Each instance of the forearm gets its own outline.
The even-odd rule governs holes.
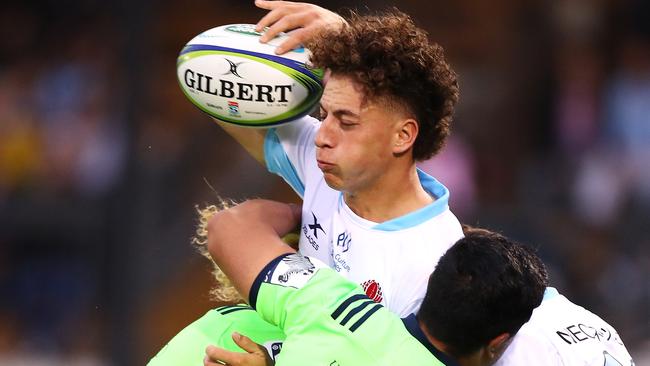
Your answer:
[[[301,209],[299,205],[268,200],[258,199],[249,200],[230,209],[230,214],[239,216],[241,220],[263,227],[267,227],[271,229],[276,233],[278,237],[282,237],[290,232],[299,224],[301,215]],[[250,228],[243,228],[244,234],[250,232]]]
[[[298,206],[276,202],[263,200],[255,200],[245,202],[232,208],[219,212],[212,217],[208,225],[208,249],[214,261],[231,280],[235,287],[245,299],[248,299],[250,288],[255,278],[266,264],[281,254],[296,252],[279,239],[299,223],[300,211]]]

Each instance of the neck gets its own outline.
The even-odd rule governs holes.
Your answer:
[[[480,357],[475,357],[478,355],[474,354],[467,357],[456,357],[452,355],[449,351],[449,346],[443,342],[431,335],[426,326],[418,318],[418,324],[420,328],[426,337],[429,342],[437,349],[446,355],[450,358],[456,361],[459,366],[480,366],[485,365],[480,361]]]
[[[419,318],[418,319],[418,324],[420,328],[426,337],[429,342],[437,349],[449,356],[452,357],[449,352],[449,347],[443,342],[439,340],[431,335],[427,328]]]
[[[475,358],[459,357],[461,358],[452,356],[449,352],[449,346],[445,343],[433,336],[429,332],[426,326],[418,318],[418,324],[429,342],[437,349],[448,357],[452,359],[457,362],[458,366],[480,366],[481,364],[476,362]]]
[[[402,216],[421,208],[435,201],[423,188],[418,177],[416,168],[414,164],[401,171],[397,168],[391,170],[391,174],[383,174],[371,185],[362,189],[344,193],[345,202],[355,214],[367,220],[379,223]]]

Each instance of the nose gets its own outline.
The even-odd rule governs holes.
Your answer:
[[[321,125],[316,135],[315,140],[315,144],[317,148],[330,148],[334,147],[335,135],[333,130],[334,122],[331,116],[329,116],[322,120]]]

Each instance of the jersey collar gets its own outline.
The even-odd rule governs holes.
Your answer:
[[[553,287],[547,287],[545,290],[542,302],[547,301],[559,295],[559,293],[557,289]]]
[[[459,364],[449,356],[445,354],[434,346],[427,338],[421,329],[416,318],[415,314],[411,314],[405,318],[401,318],[404,324],[409,333],[421,343],[442,363],[447,366],[459,366]]]
[[[339,204],[349,217],[361,225],[375,230],[384,231],[395,231],[407,229],[416,226],[433,218],[448,210],[449,190],[441,183],[418,168],[417,171],[418,177],[422,186],[429,194],[435,198],[435,201],[424,207],[402,216],[380,223],[370,221],[358,216],[348,207],[343,198],[343,192],[339,197]]]

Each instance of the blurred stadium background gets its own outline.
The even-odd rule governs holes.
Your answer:
[[[202,30],[226,23],[255,22],[264,14],[247,1],[195,0],[167,1],[35,0],[0,4],[0,365],[142,365],[182,327],[208,310],[209,266],[189,245],[195,226],[194,205],[213,202],[217,193],[231,198],[261,197],[297,201],[295,196],[279,178],[270,175],[184,98],[175,80],[175,59],[183,44]],[[443,155],[421,165],[452,189],[451,206],[462,221],[492,227],[537,247],[552,270],[552,282],[576,302],[600,314],[618,329],[639,365],[650,365],[650,2],[644,0],[414,1],[316,1],[329,9],[379,9],[393,4],[414,17],[445,49],[461,79],[461,99],[452,137]]]

